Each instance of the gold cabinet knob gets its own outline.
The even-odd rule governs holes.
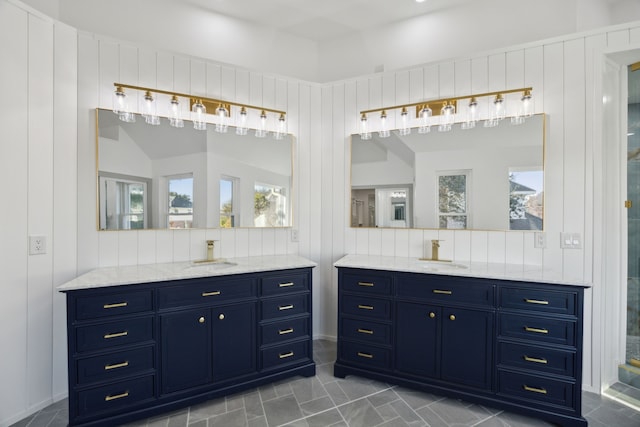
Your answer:
[[[436,316],[434,312],[430,312],[429,315],[430,318],[435,318],[435,316]]]
[[[205,321],[205,317],[200,317],[199,319],[199,323],[204,323]]]
[[[217,317],[221,320],[224,320],[225,317],[224,314],[221,314]]]
[[[449,317],[451,321],[452,319],[452,321],[456,319],[455,315],[451,314]]]

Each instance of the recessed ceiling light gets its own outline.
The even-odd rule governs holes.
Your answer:
[[[417,3],[421,3],[425,1],[426,0],[416,0]]]

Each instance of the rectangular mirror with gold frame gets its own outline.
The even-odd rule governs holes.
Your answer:
[[[495,127],[483,127],[481,122],[473,129],[462,129],[460,124],[454,124],[449,132],[438,132],[437,126],[427,133],[420,133],[414,128],[408,136],[392,130],[390,137],[382,138],[372,131],[372,139],[364,140],[357,134],[351,135],[351,209],[350,222],[352,227],[372,227],[493,230],[542,230],[544,217],[544,166],[545,114],[537,114],[518,125],[511,125],[508,117]]]
[[[148,125],[140,116],[134,123],[122,122],[111,110],[97,109],[96,114],[98,230],[104,230],[255,227],[290,227],[292,223],[291,195],[292,191],[292,164],[293,136],[287,133],[281,141],[268,136],[259,139],[250,129],[246,135],[237,135],[233,126],[224,133],[216,132],[213,125],[204,130],[195,130],[187,120],[183,128],[172,128],[165,119],[157,126]]]

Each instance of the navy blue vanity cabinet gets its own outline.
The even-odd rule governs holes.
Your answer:
[[[581,415],[582,322],[583,287],[568,286],[433,274],[344,267],[338,267],[338,352],[333,375],[343,378],[349,375],[361,376],[465,400],[538,418],[567,427],[587,427],[587,422]]]
[[[67,298],[69,389],[69,426],[93,427],[118,425],[159,414],[296,375],[315,376],[315,364],[312,359],[311,268],[292,269],[107,287],[66,291]]]

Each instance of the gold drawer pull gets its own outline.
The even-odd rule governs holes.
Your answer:
[[[221,291],[213,291],[211,292],[203,292],[202,295],[203,297],[216,296],[221,294]]]
[[[128,335],[128,331],[123,331],[125,332],[113,333],[104,335],[104,339],[109,339],[126,336]]]
[[[536,328],[526,327],[525,325],[524,330],[527,332],[539,333],[543,334],[547,334],[550,332],[546,329],[542,328]]]
[[[283,353],[279,354],[279,359],[283,359],[295,356],[293,351],[291,351],[287,353]]]
[[[114,308],[125,307],[129,304],[126,302],[120,302],[122,303],[104,304],[103,307],[105,309],[109,309]]]
[[[357,331],[357,332],[365,334],[373,335],[374,333],[374,331],[369,329],[365,329],[359,328]]]
[[[105,401],[110,401],[127,397],[129,396],[129,392],[128,391],[121,394],[115,395],[111,395],[105,396]]]
[[[538,363],[543,364],[547,364],[548,362],[546,359],[542,358],[534,358],[524,355],[523,357],[525,361],[530,362]]]
[[[130,362],[126,361],[121,363],[110,365],[106,365],[104,366],[104,370],[109,370],[126,367],[130,364],[128,363]]]
[[[356,354],[360,357],[371,359],[375,358],[374,357],[372,354],[359,352]]]
[[[292,309],[294,308],[294,306],[293,304],[289,304],[291,305],[279,306],[278,308],[280,311]]]
[[[289,282],[285,283],[280,283],[279,286],[281,288],[285,287],[289,287],[294,286],[294,282]]]
[[[279,335],[283,335],[293,333],[294,331],[294,329],[292,328],[287,329],[279,330]]]
[[[448,290],[433,289],[435,290],[431,291],[435,294],[439,294],[450,295],[452,294],[452,291]]]
[[[368,282],[358,282],[359,287],[360,286],[367,287],[374,287],[374,283]]]
[[[369,305],[358,305],[358,307],[359,309],[372,310],[374,309],[374,307]]]
[[[543,388],[538,388],[530,387],[526,385],[523,385],[523,389],[526,391],[531,392],[542,394],[547,394],[547,390]]]
[[[526,303],[542,305],[549,305],[549,301],[543,300],[528,299],[524,299],[524,300]]]

